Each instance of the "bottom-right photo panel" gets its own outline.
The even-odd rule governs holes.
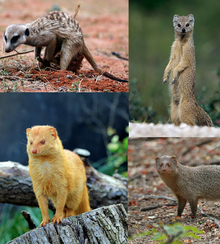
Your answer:
[[[129,194],[128,203],[128,232],[129,239],[128,243],[132,244],[151,243],[220,243],[220,233],[219,235],[220,222],[220,138],[216,137],[183,137],[179,138],[175,137],[169,137],[165,138],[129,138],[128,149],[128,177],[129,181],[128,190]]]

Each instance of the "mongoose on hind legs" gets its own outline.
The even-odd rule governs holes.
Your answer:
[[[166,185],[170,188],[177,198],[178,202],[178,216],[182,216],[181,215],[188,200],[189,202],[193,216],[196,217],[197,205],[199,199],[214,200],[220,200],[220,166],[214,166],[216,165],[208,166],[203,166],[191,167],[180,164],[174,156],[168,156],[166,155],[156,159],[156,166],[158,173]]]
[[[185,123],[189,125],[196,125],[196,120],[200,126],[213,126],[212,121],[209,116],[197,103],[195,96],[195,64],[196,66],[195,57],[195,51],[193,37],[194,22],[194,18],[192,14],[186,16],[182,16],[174,15],[173,22],[175,33],[175,40],[173,43],[171,50],[170,60],[164,72],[163,81],[164,85],[168,80],[170,81],[171,101],[171,118],[175,125],[180,125],[180,123]]]
[[[44,15],[40,17],[36,20],[32,22],[25,25],[16,24],[8,26],[5,31],[4,35],[4,39],[6,46],[5,51],[10,52],[16,48],[21,44],[31,45],[35,47],[35,56],[37,60],[47,66],[51,62],[60,65],[60,69],[63,70],[67,69],[72,59],[77,58],[77,54],[82,54],[88,61],[96,72],[109,78],[115,80],[122,82],[129,82],[126,80],[122,80],[103,70],[98,66],[85,44],[82,31],[77,21],[71,16],[63,12],[58,11],[54,11]],[[45,54],[45,61],[41,57],[41,51],[42,47],[46,47]],[[61,51],[60,60],[55,57],[58,51]]]

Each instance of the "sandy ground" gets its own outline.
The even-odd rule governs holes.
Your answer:
[[[0,91],[7,92],[67,92],[71,91],[76,92],[128,92],[128,83],[115,81],[100,75],[94,71],[85,58],[83,60],[81,69],[76,73],[69,71],[59,71],[57,67],[51,69],[41,70],[34,58],[34,52],[0,60]],[[109,72],[118,78],[128,80],[128,60],[122,58],[128,59],[128,0],[123,0],[119,1],[113,0],[109,2],[101,0],[87,0],[83,2],[76,18],[80,25],[83,31],[86,44],[87,45],[95,60],[103,70]],[[2,34],[8,25],[16,23],[24,24],[32,21],[49,11],[54,10],[54,7],[59,6],[61,10],[73,15],[78,2],[73,2],[65,0],[61,1],[44,0],[32,1],[24,0],[20,1],[10,0],[2,0],[0,3],[0,18],[1,16],[0,31]],[[33,49],[32,47],[21,45],[16,50],[20,52]],[[0,56],[5,56],[3,38],[0,41],[1,47]],[[121,58],[116,57],[112,52],[119,54]]]

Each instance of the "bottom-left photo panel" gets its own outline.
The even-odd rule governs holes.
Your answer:
[[[0,112],[1,118],[0,125],[0,244],[11,243],[87,243],[126,244],[128,235],[127,226],[127,209],[128,203],[127,178],[128,174],[127,163],[128,129],[129,110],[128,105],[128,93],[117,93],[113,94],[95,93],[76,94],[68,93],[52,94],[36,93],[32,94],[24,93],[0,94]]]

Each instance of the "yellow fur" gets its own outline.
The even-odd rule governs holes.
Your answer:
[[[56,208],[56,212],[52,220],[54,224],[61,222],[63,218],[89,211],[90,211],[88,192],[86,185],[86,175],[83,163],[78,155],[68,150],[64,150],[55,128],[51,126],[35,126],[26,130],[28,142],[27,145],[27,151],[29,158],[29,170],[33,183],[33,188],[41,210],[43,219],[41,226],[45,226],[50,221],[48,213],[48,199],[51,199]]]
[[[163,85],[170,79],[170,87],[172,99],[171,100],[171,118],[175,125],[178,125],[182,122],[191,125],[195,125],[197,120],[199,125],[204,126],[214,126],[210,118],[206,112],[198,105],[195,96],[195,73],[196,69],[194,41],[193,40],[194,18],[192,14],[186,16],[182,16],[174,15],[173,22],[175,33],[175,40],[172,46],[171,51],[170,60],[164,72],[163,81]]]

